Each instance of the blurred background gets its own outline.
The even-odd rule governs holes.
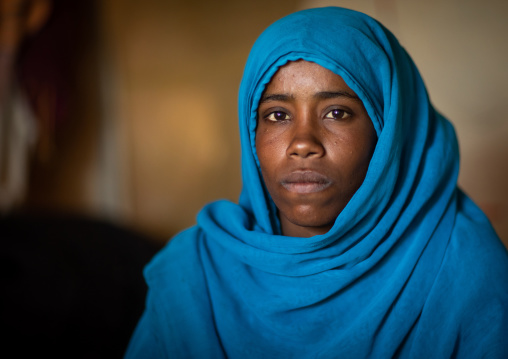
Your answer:
[[[32,324],[33,313],[61,311],[63,300],[69,308],[60,318],[52,320],[53,330],[67,331],[72,338],[85,338],[78,345],[89,348],[95,357],[110,347],[109,358],[121,352],[143,307],[144,289],[141,268],[164,243],[177,232],[195,223],[196,214],[205,203],[222,197],[236,201],[241,189],[239,143],[237,121],[237,92],[249,49],[261,31],[278,18],[302,8],[336,5],[359,10],[377,18],[395,34],[414,59],[428,87],[432,102],[455,125],[461,148],[460,185],[487,214],[504,243],[508,245],[508,46],[508,2],[501,0],[425,0],[246,0],[242,1],[124,0],[0,0],[0,237],[7,244],[1,259],[14,296],[3,300],[2,318],[12,318],[14,338]],[[109,343],[93,344],[86,332],[101,336],[102,331],[110,333]],[[19,311],[9,311],[10,306],[21,306],[19,298],[25,298],[25,322],[19,320]],[[59,289],[60,302],[40,294],[50,292]],[[86,310],[76,311],[71,301],[80,301]],[[104,329],[102,312],[107,312],[110,326]],[[24,285],[26,278],[38,284],[37,288]],[[69,329],[69,322],[81,322],[80,328]],[[111,344],[111,333],[117,333],[116,347]],[[55,275],[67,284],[54,282]]]

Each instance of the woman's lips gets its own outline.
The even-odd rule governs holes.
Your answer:
[[[282,186],[287,190],[291,192],[300,193],[304,194],[307,193],[313,193],[321,191],[325,189],[331,185],[332,181],[327,177],[317,172],[311,171],[295,171],[289,175],[284,178],[281,182]]]

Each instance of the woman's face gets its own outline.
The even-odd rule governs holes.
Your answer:
[[[335,220],[364,180],[377,139],[374,128],[361,100],[346,84],[341,77],[314,63],[300,60],[295,62],[290,62],[279,69],[265,89],[258,108],[258,122],[256,132],[256,148],[265,185],[278,209],[283,234],[288,236],[303,237],[326,233],[333,225]]]

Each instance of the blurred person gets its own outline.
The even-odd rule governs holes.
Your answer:
[[[132,338],[125,358],[451,358],[508,358],[508,254],[485,215],[458,187],[459,156],[456,135],[451,123],[433,108],[417,68],[392,34],[374,19],[354,11],[332,7],[299,11],[272,24],[256,41],[247,61],[239,93],[239,114],[242,155],[243,189],[238,204],[223,200],[206,205],[198,215],[197,225],[176,235],[144,270],[149,290],[145,311]]]
[[[20,204],[24,197],[28,183],[28,170],[31,153],[36,145],[39,131],[36,117],[22,88],[16,76],[16,68],[20,48],[26,39],[40,30],[47,20],[51,10],[51,0],[0,0],[0,212],[6,212]]]
[[[98,121],[98,116],[86,116],[83,109],[93,107],[97,91],[89,84],[95,82],[94,67],[90,60],[95,54],[95,2],[87,0],[78,1],[56,0],[0,0],[0,220],[2,291],[0,311],[4,349],[10,356],[24,358],[47,355],[53,358],[117,358],[122,356],[132,331],[143,310],[146,287],[140,270],[160,247],[152,238],[129,227],[61,205],[55,199],[63,187],[84,177],[86,163],[81,156],[69,156],[70,153],[85,153],[91,147],[95,148],[94,132],[85,130]],[[77,186],[69,190],[71,200],[82,196]],[[90,82],[78,81],[85,76]],[[61,168],[69,168],[68,175]]]

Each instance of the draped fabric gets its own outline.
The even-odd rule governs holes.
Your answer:
[[[508,255],[483,213],[457,186],[459,159],[456,137],[452,125],[432,107],[423,82],[412,60],[389,31],[367,15],[341,8],[329,7],[297,12],[274,23],[257,39],[248,58],[239,92],[239,114],[242,157],[243,188],[238,204],[227,201],[218,201],[205,206],[198,216],[197,225],[177,235],[144,271],[149,288],[146,310],[131,341],[127,357],[213,358],[374,358],[406,357],[417,358],[481,357],[508,358]],[[374,125],[378,139],[364,182],[338,217],[328,233],[308,238],[294,238],[281,235],[275,206],[264,186],[255,149],[255,133],[258,103],[266,85],[280,66],[299,59],[314,62],[341,76],[362,101]]]

